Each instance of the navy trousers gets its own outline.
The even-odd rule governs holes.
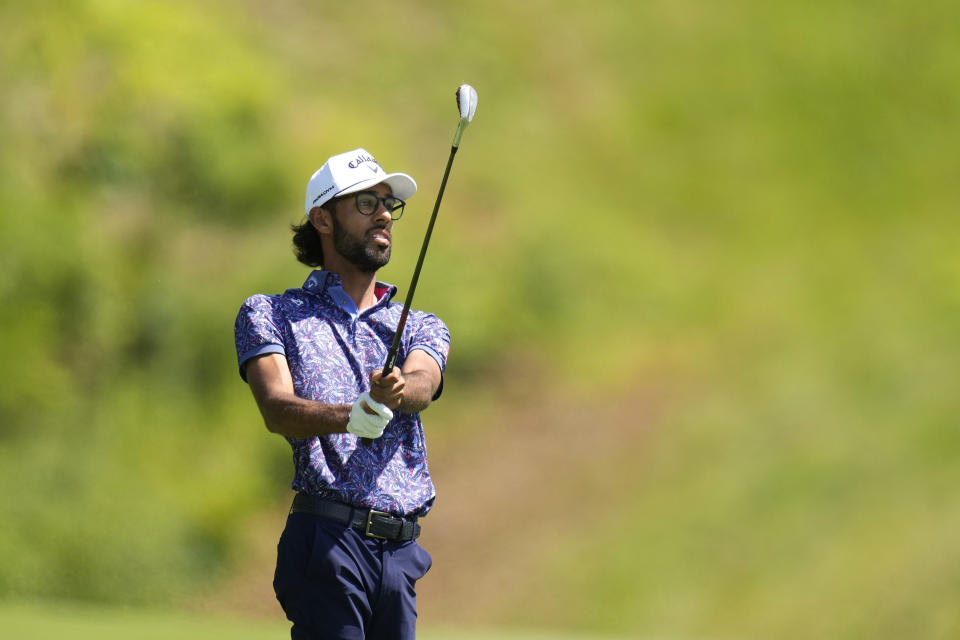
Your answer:
[[[291,640],[341,639],[346,640],[403,640],[415,638],[416,614],[415,583],[430,569],[432,558],[416,541],[398,542],[370,539],[353,529],[322,517],[307,513],[291,513],[279,543],[274,585],[276,596],[292,624]]]

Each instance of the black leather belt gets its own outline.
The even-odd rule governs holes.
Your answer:
[[[340,503],[303,493],[296,493],[289,513],[308,513],[330,519],[344,525],[348,525],[367,537],[393,541],[407,541],[416,539],[420,535],[421,527],[414,521],[395,516],[387,513]]]

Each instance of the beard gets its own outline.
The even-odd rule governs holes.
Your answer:
[[[332,216],[334,249],[363,273],[374,273],[389,262],[391,251],[391,246],[383,247],[367,242],[365,237],[359,239],[352,236],[339,224],[336,215]]]

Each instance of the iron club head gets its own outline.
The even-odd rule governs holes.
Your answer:
[[[461,119],[466,118],[468,122],[472,121],[476,110],[478,98],[476,90],[470,84],[463,84],[458,87],[456,95],[458,108],[459,108]]]
[[[472,120],[476,111],[478,100],[478,95],[475,89],[469,84],[463,84],[458,87],[456,94],[456,98],[460,116],[460,120],[454,140],[453,145],[454,149],[458,147],[463,133],[467,126]]]

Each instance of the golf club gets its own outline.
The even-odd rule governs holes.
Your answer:
[[[468,84],[462,84],[457,89],[456,98],[460,116],[458,125],[432,213],[421,248],[392,344],[389,350],[382,371],[389,372],[393,369],[398,353],[403,332],[424,261],[426,253],[436,220],[442,198],[454,158],[458,150],[464,131],[473,118],[477,107],[478,97],[476,90]],[[363,438],[362,442],[366,445],[372,444],[373,439]]]

